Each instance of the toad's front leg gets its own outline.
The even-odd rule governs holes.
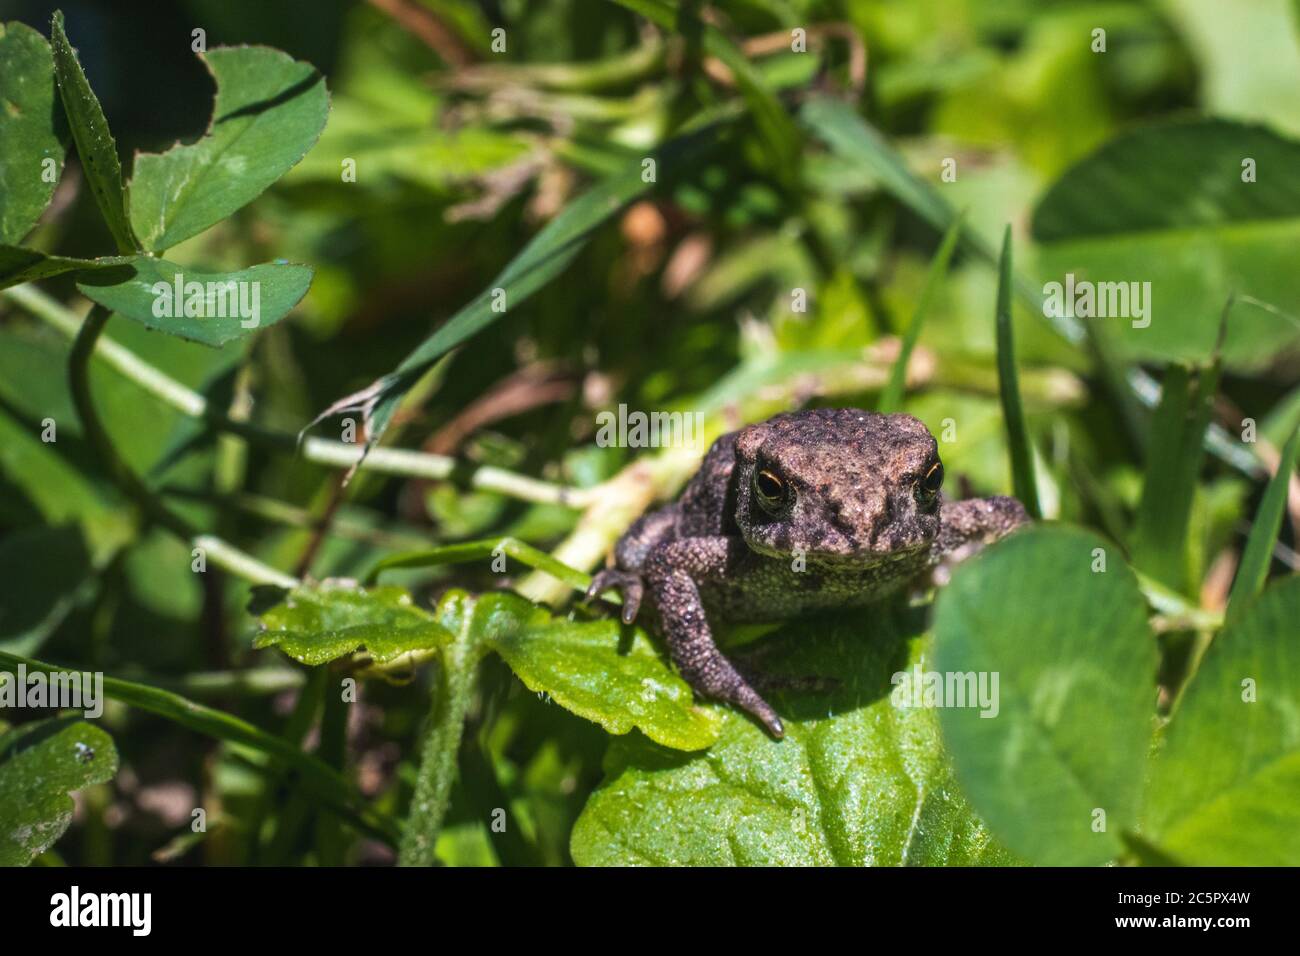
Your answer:
[[[750,552],[743,539],[737,536],[711,536],[679,539],[656,546],[646,557],[644,573],[672,659],[685,680],[699,693],[736,705],[752,715],[776,738],[784,737],[783,724],[775,712],[716,647],[701,597],[700,585],[712,581],[735,580]]]

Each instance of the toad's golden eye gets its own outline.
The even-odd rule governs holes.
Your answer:
[[[937,502],[939,492],[942,486],[944,477],[944,470],[941,462],[935,461],[917,484],[917,496],[923,506],[930,507]]]
[[[785,504],[787,492],[786,484],[780,476],[770,469],[762,469],[755,473],[753,484],[755,495],[760,505],[771,514],[780,510]]]

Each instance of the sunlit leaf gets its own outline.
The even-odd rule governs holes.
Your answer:
[[[1119,550],[1091,534],[1070,528],[1043,526],[1019,531],[955,570],[950,584],[940,592],[935,608],[936,670],[943,674],[998,674],[998,710],[993,718],[969,707],[944,708],[939,719],[962,786],[975,808],[1007,846],[1033,863],[1047,865],[1096,865],[1121,854],[1120,833],[1136,822],[1155,701],[1156,643],[1148,627],[1142,595]]]
[[[375,662],[384,663],[414,651],[433,650],[450,642],[453,636],[431,613],[417,606],[404,588],[383,586],[368,589],[325,583],[313,586],[304,585],[284,594],[279,603],[260,614],[262,629],[253,643],[256,648],[275,647],[304,664],[319,665],[351,654],[363,648]]]
[[[981,865],[1014,863],[1010,855],[993,841],[961,795],[940,744],[938,722],[934,709],[896,705],[891,699],[894,675],[933,665],[928,639],[922,636],[923,614],[901,608],[884,608],[799,621],[745,649],[755,655],[754,667],[776,678],[833,678],[840,683],[765,694],[785,721],[786,738],[775,742],[746,715],[725,708],[721,739],[704,753],[689,755],[668,751],[636,735],[614,742],[607,758],[605,780],[590,799],[574,830],[570,849],[581,865]]]
[[[1214,639],[1175,709],[1161,749],[1154,761],[1142,834],[1182,863],[1209,866],[1265,865],[1294,866],[1300,863],[1300,722],[1300,647],[1295,638],[1300,612],[1300,576],[1289,576],[1269,588]]]
[[[329,106],[324,79],[313,67],[267,47],[216,48],[201,56],[218,87],[209,129],[196,143],[175,146],[163,154],[136,154],[129,195],[131,221],[146,249],[163,251],[219,222],[261,194],[306,154],[325,127]]]
[[[599,724],[612,734],[626,734],[635,728],[659,744],[680,750],[700,750],[717,740],[720,718],[713,708],[695,704],[690,687],[668,667],[662,653],[639,628],[624,637],[616,620],[581,622],[558,618],[512,594],[494,594],[481,598],[474,618],[482,623],[485,645],[499,653],[530,690],[547,693],[558,705]]]
[[[1072,273],[1075,283],[1120,283],[1130,300],[1126,311],[1118,294],[1097,294],[1124,315],[1085,319],[1103,325],[1125,357],[1146,360],[1205,363],[1214,351],[1223,304],[1235,292],[1238,300],[1229,317],[1222,352],[1227,368],[1256,369],[1283,348],[1300,340],[1300,308],[1300,281],[1288,255],[1300,236],[1300,144],[1261,127],[1215,120],[1197,120],[1136,129],[1113,140],[1063,174],[1037,206],[1033,219],[1033,237],[1043,245],[1040,268],[1044,278],[1063,284]],[[1249,298],[1272,304],[1287,315],[1249,306]],[[1138,316],[1133,292],[1142,295],[1147,314]]]

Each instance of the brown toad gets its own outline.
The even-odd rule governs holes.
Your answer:
[[[741,706],[778,738],[785,733],[777,714],[715,645],[710,622],[766,622],[794,617],[811,610],[869,605],[896,593],[940,565],[963,558],[1028,520],[1022,504],[1012,497],[994,497],[954,502],[940,498],[943,470],[934,438],[919,420],[907,414],[884,415],[856,409],[820,409],[782,414],[718,438],[677,502],[644,515],[618,540],[614,567],[597,574],[588,593],[592,597],[611,587],[623,593],[623,621],[633,622],[645,595],[677,668],[696,692]]]

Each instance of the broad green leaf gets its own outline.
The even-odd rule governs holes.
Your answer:
[[[21,23],[0,23],[0,244],[18,243],[32,228],[51,199],[63,166],[67,134],[57,97],[50,46],[40,33]],[[49,161],[53,161],[53,175],[47,175]]]
[[[163,154],[136,154],[129,194],[131,223],[147,250],[162,251],[209,228],[253,200],[297,163],[315,143],[327,121],[329,105],[324,79],[313,67],[267,47],[216,48],[201,56],[218,87],[209,130],[194,144],[176,146]]]
[[[474,604],[472,638],[479,650],[496,650],[530,690],[544,692],[565,709],[597,723],[612,734],[625,734],[636,728],[657,742],[676,749],[696,750],[709,746],[718,736],[718,720],[715,711],[695,705],[689,686],[671,670],[642,630],[626,632],[613,620],[581,622],[557,616],[513,593],[486,594]],[[475,560],[492,561],[506,557],[547,573],[577,589],[584,591],[591,578],[517,539],[507,537],[454,544],[430,550],[395,554],[380,561],[366,577],[368,583],[388,569],[427,567]],[[439,605],[454,610],[471,600],[454,590]],[[460,630],[454,612],[448,629]]]
[[[319,585],[305,585],[283,594],[279,603],[260,614],[262,630],[254,640],[254,648],[279,647],[281,651],[304,664],[320,665],[364,649],[378,663],[390,662],[409,652],[433,650],[450,642],[453,635],[431,613],[415,605],[405,588],[384,586],[367,589],[324,583]]]
[[[1039,267],[1044,278],[1064,285],[1069,273],[1077,283],[1150,283],[1146,317],[1087,318],[1113,334],[1117,349],[1127,358],[1158,361],[1205,362],[1214,350],[1222,305],[1235,292],[1239,298],[1229,317],[1222,353],[1227,368],[1252,369],[1271,361],[1279,350],[1300,341],[1300,308],[1300,275],[1292,266],[1290,251],[1300,239],[1300,144],[1264,128],[1217,120],[1200,120],[1139,129],[1115,139],[1065,173],[1046,194],[1033,213],[1033,235],[1042,245]],[[1249,306],[1243,296],[1271,304],[1287,315]]]
[[[1277,471],[1267,486],[1252,526],[1229,598],[1228,622],[1235,620],[1261,590],[1265,583],[1274,548],[1285,512],[1291,479],[1295,473],[1297,461],[1300,456],[1300,428],[1297,428],[1286,443],[1280,457]]]
[[[636,728],[659,744],[679,750],[701,750],[718,738],[720,719],[716,709],[695,705],[690,687],[667,666],[662,654],[640,628],[624,638],[617,620],[582,622],[559,618],[513,594],[490,594],[480,599],[476,614],[485,644],[500,655],[530,690],[546,692],[559,706],[597,723],[612,734],[623,735]]]
[[[68,794],[110,780],[118,769],[118,757],[112,739],[100,728],[84,721],[51,720],[24,725],[0,737],[0,866],[24,866],[51,847],[66,831],[72,820],[74,805]]]
[[[690,755],[669,751],[635,735],[614,741],[607,758],[605,780],[589,800],[572,833],[571,852],[580,865],[968,865],[1014,863],[975,817],[956,786],[941,746],[934,709],[895,706],[891,698],[893,675],[933,665],[920,611],[890,607],[826,616],[790,624],[746,649],[754,655],[753,668],[778,677],[832,677],[839,686],[765,693],[785,721],[786,738],[776,742],[744,714],[725,708],[720,740],[705,752]]]
[[[998,674],[999,706],[997,717],[985,718],[972,708],[945,708],[939,717],[962,787],[975,808],[1004,843],[1032,863],[1046,865],[1088,865],[1105,863],[1121,854],[1120,833],[1136,821],[1155,701],[1156,648],[1135,577],[1116,548],[1089,533],[1057,525],[1021,530],[955,570],[951,582],[937,598],[934,628],[937,640],[936,669],[942,673]]]
[[[0,245],[0,289],[70,272],[104,269],[122,265],[131,261],[130,257],[107,257],[93,260],[47,255],[37,251],[10,245]]]
[[[124,254],[139,250],[141,246],[133,233],[127,214],[120,161],[116,149],[116,145],[99,102],[91,88],[64,31],[62,11],[56,11],[51,22],[51,39],[55,76],[66,116],[88,184],[119,251]]]
[[[1300,612],[1300,576],[1287,577],[1269,588],[1215,638],[1176,708],[1153,766],[1142,835],[1182,863],[1209,866],[1264,865],[1300,866],[1300,666],[1300,647],[1295,638]]]
[[[999,278],[995,317],[996,327],[999,391],[1007,433],[1007,439],[1015,495],[1025,506],[1031,517],[1042,518],[1042,511],[1038,498],[1038,484],[1035,476],[1033,452],[1021,401],[1013,340],[1011,301],[1013,274],[1011,229],[1009,224],[1005,229],[999,268]]]
[[[1161,401],[1152,420],[1142,496],[1137,513],[1131,551],[1134,566],[1174,590],[1183,592],[1189,585],[1188,529],[1203,456],[1205,430],[1209,423],[1219,382],[1218,361],[1200,373],[1194,383],[1188,369],[1174,364],[1167,369],[1162,386]]]
[[[279,321],[304,297],[312,281],[312,268],[290,263],[267,263],[228,273],[208,273],[186,268],[162,259],[140,256],[131,258],[121,265],[86,274],[77,282],[78,290],[91,300],[148,327],[216,348]]]

